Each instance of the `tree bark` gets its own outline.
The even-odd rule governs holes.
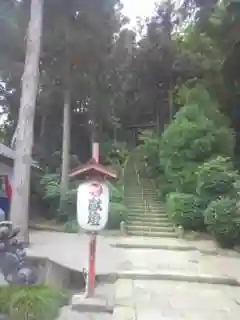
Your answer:
[[[66,86],[64,93],[64,102],[63,123],[63,127],[62,148],[62,167],[61,178],[60,193],[61,197],[60,201],[60,205],[61,207],[63,201],[65,198],[68,188],[69,176],[69,163],[70,141],[70,110],[71,99],[70,94],[70,88]]]
[[[39,137],[42,138],[44,136],[46,127],[47,117],[46,113],[44,113],[41,117],[41,121],[40,130]]]
[[[31,3],[30,19],[28,27],[26,53],[25,65],[22,80],[22,89],[18,122],[18,126],[16,140],[16,154],[13,175],[13,190],[10,217],[15,227],[20,227],[20,232],[19,237],[27,243],[29,243],[28,222],[29,224],[29,202],[30,180],[30,174],[33,140],[34,122],[37,92],[39,76],[39,62],[41,41],[42,29],[43,7],[44,0],[32,0]]]
[[[63,124],[62,148],[62,169],[61,173],[60,196],[60,206],[61,210],[64,210],[63,206],[63,202],[66,196],[68,188],[69,180],[69,174],[70,152],[70,138],[71,116],[71,101],[70,74],[71,70],[70,69],[70,63],[69,40],[69,32],[68,21],[66,21],[66,25],[65,43],[66,48],[65,55],[65,71],[63,76],[65,77],[64,100]]]

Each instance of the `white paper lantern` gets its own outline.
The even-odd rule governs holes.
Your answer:
[[[109,191],[108,187],[105,183],[93,180],[91,180],[79,185],[77,195],[77,220],[80,227],[89,232],[96,232],[100,231],[104,229],[106,225],[108,220],[109,202]]]

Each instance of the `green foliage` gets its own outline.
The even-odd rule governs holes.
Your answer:
[[[165,202],[168,194],[175,191],[175,186],[172,182],[167,180],[166,176],[162,173],[160,173],[160,175],[155,179],[155,183],[157,191],[158,196],[160,199],[161,200]]]
[[[204,227],[204,220],[203,216],[204,206],[204,202],[198,197],[192,194],[176,193],[172,193],[167,197],[167,201],[166,208],[168,213],[172,220],[177,226],[181,226],[187,230],[202,230]]]
[[[110,203],[109,214],[109,218],[107,226],[107,229],[119,229],[121,221],[125,221],[127,209],[123,202],[123,188],[122,186],[115,183],[115,184],[108,182],[108,184],[110,192]]]
[[[109,139],[105,139],[103,143],[101,143],[101,147],[100,152],[101,152],[101,156],[103,159],[103,163],[111,165],[111,164],[117,160],[120,164],[121,165],[123,165],[129,155],[129,150],[128,152],[127,144],[124,142],[112,141],[114,140]]]
[[[109,217],[107,225],[107,229],[112,230],[119,230],[121,221],[126,221],[127,216],[126,213],[127,213],[126,208],[123,204],[118,204],[114,203],[116,204],[110,204]]]
[[[141,151],[142,162],[144,162],[147,166],[148,172],[147,172],[150,177],[154,177],[159,170],[159,156],[160,138],[159,136],[154,134],[150,131],[145,130],[142,133],[139,137],[139,142],[140,140],[141,144],[139,147],[140,153]]]
[[[188,91],[189,97],[184,99],[191,104],[184,105],[176,115],[175,119],[163,133],[160,148],[160,161],[161,165],[164,169],[167,179],[175,184],[175,190],[181,192],[194,193],[196,188],[196,175],[199,165],[213,157],[215,155],[232,156],[234,151],[234,138],[232,130],[227,125],[224,117],[216,108],[212,106],[214,102],[210,98],[207,92],[203,89],[202,93],[203,97],[199,97],[199,86]]]
[[[41,177],[40,184],[43,188],[44,192],[44,199],[49,200],[54,200],[59,196],[60,196],[59,186],[60,178],[59,174],[52,174],[46,173]]]
[[[219,197],[229,195],[227,196],[235,197],[237,196],[236,183],[239,179],[238,173],[234,170],[233,165],[230,158],[227,158],[219,156],[204,163],[199,169],[197,183],[197,192],[200,197],[209,201],[214,200]]]
[[[77,190],[75,182],[71,183],[69,189],[63,202],[61,211],[59,207],[60,195],[60,176],[57,174],[52,174],[46,173],[41,177],[40,184],[42,187],[43,194],[43,198],[49,206],[51,210],[55,213],[55,217],[63,220],[67,219],[76,215],[76,198]]]
[[[79,231],[79,227],[76,220],[75,219],[71,220],[70,219],[64,224],[63,229],[63,231],[66,233],[78,233]]]
[[[237,200],[229,197],[224,197],[219,199],[212,201],[207,208],[204,213],[204,219],[205,223],[210,231],[212,233],[219,244],[224,247],[231,248],[239,241],[240,231],[240,217],[237,202]]]
[[[41,319],[51,320],[55,319],[58,315],[59,310],[62,305],[68,303],[69,298],[66,294],[61,292],[57,290],[52,289],[45,286],[34,285],[32,286],[6,286],[0,287],[0,312],[4,314],[10,315],[15,319],[43,320]]]
[[[213,123],[205,117],[199,108],[195,105],[185,107],[177,114],[176,118],[168,127],[163,134],[162,137],[160,149],[160,162],[164,169],[167,178],[175,184],[175,189],[181,192],[193,192],[194,188],[195,173],[199,164],[211,155],[211,152],[213,140],[212,134],[213,128]],[[189,184],[189,177],[194,182]],[[190,188],[185,186],[190,184]]]

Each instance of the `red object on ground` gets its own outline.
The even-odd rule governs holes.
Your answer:
[[[12,199],[12,189],[8,176],[4,176],[4,180],[6,189],[6,196],[9,201]]]
[[[90,241],[89,256],[89,273],[88,278],[89,276],[88,290],[88,294],[87,292],[88,297],[92,297],[94,295],[95,283],[95,268],[96,250],[96,235],[91,235]]]

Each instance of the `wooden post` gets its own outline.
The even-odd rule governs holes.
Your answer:
[[[87,281],[86,288],[86,297],[92,297],[94,296],[95,284],[95,268],[96,250],[96,235],[94,234],[90,234],[89,245],[89,264]]]
[[[97,162],[95,163],[99,163],[99,143],[97,142],[93,142],[92,145],[92,158]]]
[[[96,269],[95,271],[96,257],[96,233],[91,233],[89,239],[89,260],[88,265],[89,263],[88,270],[87,279],[85,296],[88,298],[94,296],[95,285]],[[92,145],[92,159],[94,159],[98,164],[99,162],[99,143],[97,142],[93,142]]]

